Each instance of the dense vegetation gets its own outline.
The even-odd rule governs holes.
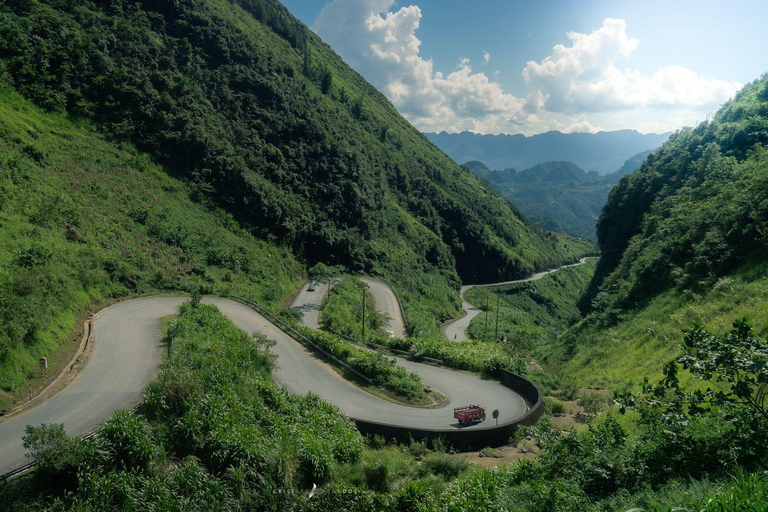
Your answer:
[[[307,259],[343,264],[351,269],[393,274],[409,268],[409,288],[418,294],[420,274],[439,276],[449,283],[526,275],[533,270],[569,259],[584,249],[563,250],[565,243],[537,229],[514,208],[445,156],[396,113],[389,102],[346,65],[330,49],[275,0],[196,0],[188,2],[78,1],[5,2],[0,11],[0,44],[4,49],[0,63],[2,76],[39,105],[97,121],[115,140],[129,141],[193,184],[198,197],[211,198],[257,234],[276,240]]]
[[[656,152],[650,155],[638,172],[622,178],[610,196],[598,225],[598,233],[602,257],[595,278],[591,298],[595,308],[602,311],[633,308],[655,293],[672,288],[694,292],[708,290],[721,277],[752,257],[766,258],[765,226],[768,222],[768,149],[768,75],[748,85],[718,111],[711,121],[678,131]]]
[[[190,187],[164,173],[151,160],[128,145],[116,146],[95,133],[87,122],[73,123],[61,115],[44,113],[5,87],[0,87],[0,275],[0,405],[5,408],[11,405],[10,390],[26,381],[27,372],[35,367],[40,356],[47,356],[53,365],[53,356],[60,341],[79,331],[75,314],[102,300],[160,290],[196,290],[206,293],[235,293],[253,298],[271,308],[277,308],[302,277],[302,268],[289,251],[258,239],[242,229],[231,216],[213,204],[199,204],[189,200]]]
[[[291,493],[311,487],[312,482],[328,482],[335,465],[359,460],[364,440],[341,412],[312,395],[295,397],[273,383],[269,374],[273,359],[264,349],[270,345],[265,339],[244,334],[212,306],[185,304],[169,332],[172,349],[159,377],[149,385],[140,415],[121,411],[106,421],[101,436],[87,440],[68,439],[61,429],[46,427],[28,430],[26,445],[41,462],[33,481],[15,490],[5,489],[5,500],[15,500],[12,510],[39,510],[48,505],[56,509],[78,508],[82,510],[245,510],[254,508],[279,511],[297,498]],[[20,497],[15,492],[29,493]]]
[[[684,352],[678,363],[694,377],[706,381],[707,391],[685,389],[678,378],[682,369],[675,362],[665,365],[663,379],[655,385],[646,383],[641,393],[616,393],[617,401],[622,404],[621,416],[611,413],[592,423],[587,429],[564,437],[545,420],[531,432],[545,451],[535,462],[525,461],[496,470],[476,473],[456,482],[441,496],[441,500],[420,510],[467,510],[480,500],[490,510],[533,511],[696,510],[712,511],[765,509],[768,492],[764,446],[768,439],[768,398],[764,392],[768,379],[768,342],[755,336],[746,321],[734,321],[732,331],[721,336],[696,326],[686,332]]]
[[[724,329],[734,317],[753,317],[758,334],[766,334],[764,295],[760,291],[768,280],[765,230],[768,223],[768,150],[768,76],[749,84],[719,110],[711,121],[676,132],[660,150],[652,154],[636,173],[623,177],[611,194],[597,228],[602,255],[589,291],[580,306],[592,313],[562,337],[561,342],[552,345],[551,360],[563,362],[562,370],[577,373],[593,384],[614,386],[624,382],[639,383],[645,375],[655,374],[676,352],[681,330],[694,320],[712,329]]]
[[[466,299],[484,311],[472,320],[468,332],[469,338],[490,341],[498,338],[510,353],[521,354],[537,353],[542,347],[556,339],[559,334],[580,319],[577,306],[578,301],[586,290],[596,264],[595,259],[589,259],[582,265],[564,268],[539,280],[516,284],[500,289],[480,287],[473,287],[466,294]],[[496,336],[497,305],[498,307],[498,336]]]
[[[415,312],[410,328],[445,319],[456,309],[458,280],[493,281],[570,260],[589,250],[570,239],[542,233],[468,172],[452,164],[401,119],[387,103],[276,2],[264,0],[166,2],[40,1],[7,0],[0,5],[0,78],[54,114],[35,109],[4,85],[0,92],[0,236],[0,375],[6,388],[18,384],[31,364],[73,329],[76,311],[100,299],[163,289],[237,292],[274,306],[292,289],[302,271],[293,255],[387,274]],[[581,382],[610,386],[636,379],[616,394],[632,413],[603,418],[583,433],[560,437],[545,423],[534,433],[546,452],[539,460],[494,471],[470,472],[447,456],[428,453],[417,465],[399,449],[363,452],[363,440],[339,411],[313,396],[293,397],[270,382],[267,342],[236,331],[211,308],[187,306],[172,330],[173,349],[140,414],[119,413],[107,422],[102,437],[69,441],[58,426],[30,430],[27,443],[42,464],[34,475],[0,490],[3,509],[74,509],[461,510],[482,505],[494,510],[608,510],[676,506],[733,509],[766,497],[765,345],[766,318],[757,318],[754,333],[740,320],[730,334],[720,323],[765,310],[767,196],[768,76],[747,86],[708,123],[680,131],[634,175],[623,178],[611,194],[598,228],[603,255],[586,306],[593,313],[546,348],[547,364],[558,372],[571,369]],[[521,371],[522,364],[498,344],[414,338],[380,342],[442,360],[454,367],[495,374],[501,366]],[[691,374],[668,364],[682,338],[687,344],[681,363]],[[710,385],[684,389],[695,377],[716,378],[719,393]],[[637,393],[642,375],[655,372],[660,382]],[[312,482],[322,486],[315,500],[304,498]],[[514,299],[537,302],[533,288]],[[556,303],[541,302],[564,322]],[[153,159],[177,177],[167,177]]]
[[[761,472],[767,435],[764,396],[756,402],[742,383],[768,383],[766,369],[754,366],[765,354],[766,341],[755,337],[743,321],[736,322],[731,333],[719,337],[697,327],[688,332],[682,366],[702,378],[717,378],[721,391],[705,394],[688,392],[679,384],[677,367],[669,364],[661,383],[646,386],[641,394],[620,396],[622,403],[633,411],[625,416],[607,415],[582,431],[563,437],[546,422],[529,432],[545,450],[540,458],[494,469],[468,470],[465,462],[416,442],[406,447],[385,447],[382,439],[370,439],[370,449],[364,449],[362,438],[336,408],[311,395],[297,398],[276,387],[267,374],[272,363],[267,340],[240,332],[212,307],[186,304],[171,329],[172,351],[160,375],[150,386],[140,414],[119,412],[105,422],[101,435],[87,440],[68,439],[59,425],[27,429],[26,445],[41,463],[33,475],[0,488],[0,503],[12,510],[212,510],[329,510],[456,511],[473,510],[546,511],[674,510],[673,506],[706,511],[761,510],[768,495],[768,482]],[[755,355],[751,360],[730,357],[749,347]],[[310,484],[320,482],[315,495],[309,499]]]
[[[406,339],[396,338],[384,338],[372,340],[377,344],[393,349],[410,352],[413,357],[417,358],[426,357],[440,360],[444,366],[451,368],[479,373],[492,377],[499,377],[500,370],[505,369],[523,375],[527,373],[525,361],[513,357],[502,347],[496,344],[475,340],[458,343],[441,338],[419,338],[411,337]]]
[[[25,440],[29,451],[40,462],[33,474],[0,486],[0,509],[27,511],[49,510],[197,510],[204,511],[269,510],[410,510],[440,494],[448,482],[467,472],[467,462],[448,454],[438,440],[431,448],[422,442],[403,446],[389,445],[380,437],[370,439],[368,449],[352,423],[339,410],[313,395],[297,397],[276,386],[268,375],[274,361],[268,350],[271,343],[260,336],[251,337],[238,329],[212,306],[185,304],[169,331],[170,353],[159,376],[150,385],[139,413],[119,412],[104,422],[100,436],[88,439],[68,438],[59,424],[29,428]],[[313,483],[318,486],[315,495],[309,498]]]
[[[0,209],[3,221],[0,271],[0,408],[6,409],[15,399],[5,393],[21,384],[39,356],[48,356],[53,365],[66,361],[65,353],[55,354],[62,340],[77,332],[76,314],[108,298],[162,290],[240,293],[273,308],[293,289],[302,271],[297,259],[343,262],[352,267],[386,273],[401,293],[412,333],[435,332],[439,323],[459,313],[458,275],[465,279],[520,275],[591,250],[587,246],[538,231],[511,206],[445,157],[396,114],[390,105],[279,4],[271,0],[170,2],[38,1],[0,1]],[[15,89],[43,108],[37,110],[14,93]]]
[[[296,327],[299,332],[324,350],[362,374],[372,380],[375,385],[383,388],[396,399],[416,399],[424,395],[424,389],[419,376],[398,365],[391,363],[389,359],[378,353],[356,345],[332,333],[327,333],[304,327]]]
[[[638,167],[601,176],[593,171],[587,173],[573,163],[567,162],[545,162],[520,172],[513,169],[508,169],[501,171],[492,171],[477,161],[464,164],[477,176],[488,181],[489,185],[520,208],[532,221],[547,230],[563,233],[596,241],[596,222],[607,199],[609,192],[623,174],[634,171]]]

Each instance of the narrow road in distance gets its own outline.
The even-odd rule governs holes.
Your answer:
[[[480,308],[468,302],[465,298],[465,293],[474,286],[489,287],[500,287],[532,281],[540,280],[545,276],[556,272],[565,268],[578,266],[586,263],[587,258],[582,258],[576,263],[562,266],[558,268],[546,271],[536,273],[528,278],[497,283],[470,285],[466,285],[461,287],[462,308],[465,314],[461,317],[445,324],[440,328],[446,340],[460,342],[467,341],[466,332],[472,319],[483,311]]]

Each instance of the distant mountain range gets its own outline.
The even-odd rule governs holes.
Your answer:
[[[481,162],[491,169],[529,169],[542,162],[569,161],[586,171],[595,171],[600,174],[608,174],[617,170],[633,155],[657,148],[669,138],[670,133],[658,134],[642,134],[633,130],[622,130],[609,132],[564,134],[559,132],[549,132],[528,137],[521,135],[485,135],[466,132],[452,134],[444,132],[436,133],[425,133],[424,135],[458,163],[473,161]]]
[[[601,175],[595,171],[586,172],[574,163],[569,161],[554,161],[541,163],[519,172],[512,168],[501,171],[491,170],[480,161],[471,161],[463,164],[477,176],[485,180],[494,188],[520,208],[529,218],[545,229],[568,234],[596,241],[595,227],[610,190],[624,174],[633,172],[640,167],[650,151],[645,151],[626,160],[619,170],[609,174]]]

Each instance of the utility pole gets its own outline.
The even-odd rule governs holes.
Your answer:
[[[495,340],[498,340],[498,333],[499,313],[499,298],[497,295],[496,319],[495,334]]]
[[[487,336],[488,326],[488,314],[489,302],[488,298],[486,298],[485,311],[485,321],[484,336]]]
[[[365,342],[365,296],[366,292],[365,288],[361,288],[362,296],[362,339],[361,341]]]

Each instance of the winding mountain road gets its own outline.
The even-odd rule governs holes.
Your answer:
[[[586,257],[581,259],[576,263],[562,266],[555,269],[536,273],[528,278],[497,283],[470,285],[462,286],[460,292],[462,300],[462,308],[465,314],[461,317],[445,324],[441,327],[441,331],[447,340],[460,342],[467,341],[466,332],[472,319],[483,311],[480,308],[470,303],[465,299],[465,295],[468,290],[475,286],[486,287],[500,287],[532,281],[540,280],[545,276],[556,272],[564,268],[573,267],[585,264],[590,257]]]
[[[373,305],[376,310],[387,315],[390,319],[388,329],[394,338],[405,338],[407,335],[405,324],[401,311],[398,298],[388,284],[379,280],[365,276],[359,276],[358,278],[369,286],[368,290],[373,296]]]
[[[4,473],[25,463],[22,438],[26,426],[44,423],[64,423],[68,435],[80,435],[89,432],[117,409],[130,407],[139,401],[147,383],[157,371],[161,360],[160,319],[176,312],[179,305],[187,299],[182,297],[151,297],[124,301],[102,311],[92,322],[93,351],[80,376],[62,392],[34,408],[0,422],[0,472]],[[348,417],[405,427],[451,431],[459,427],[449,408],[431,409],[413,408],[395,404],[369,394],[345,380],[302,345],[288,336],[251,308],[232,300],[207,298],[203,302],[215,305],[239,327],[248,332],[260,332],[278,343],[270,350],[278,356],[273,376],[276,382],[296,394],[316,393],[325,400],[338,406]],[[482,403],[488,410],[497,409],[501,412],[499,423],[511,421],[525,414],[527,407],[523,399],[498,383],[462,373],[399,359],[399,363],[420,375],[425,384],[443,393],[452,404]],[[313,316],[323,292],[317,288],[309,301],[300,292],[293,304],[306,308],[305,315]],[[481,423],[463,429],[488,428]]]

